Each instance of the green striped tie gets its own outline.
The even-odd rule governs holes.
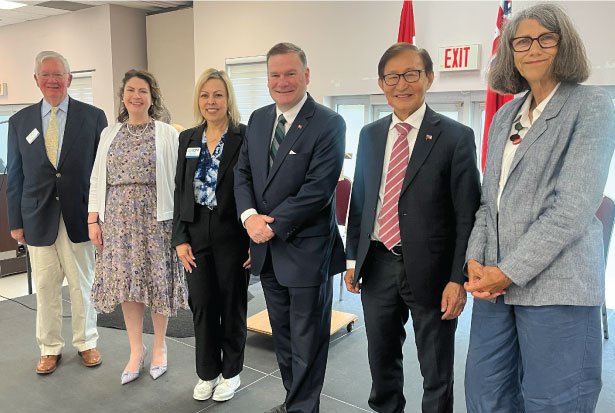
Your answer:
[[[285,135],[285,126],[286,122],[287,122],[282,113],[278,118],[278,121],[275,130],[274,138],[271,143],[270,153],[269,160],[269,166],[271,167],[276,156],[278,151],[279,147],[284,139]]]

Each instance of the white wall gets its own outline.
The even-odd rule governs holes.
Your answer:
[[[353,2],[304,1],[282,2],[207,2],[194,2],[195,73],[207,66],[223,68],[226,58],[262,55],[274,44],[281,41],[295,42],[306,51],[311,72],[310,92],[318,101],[327,96],[381,93],[376,84],[376,69],[378,60],[386,48],[396,41],[402,1]],[[416,27],[416,44],[429,50],[437,68],[438,47],[479,43],[482,51],[481,66],[485,67],[490,56],[498,5],[497,1],[419,1],[413,1]],[[606,33],[612,25],[612,17],[615,13],[615,1],[564,1],[558,2],[572,17],[586,43],[589,57],[593,64],[593,74],[587,83],[598,84],[615,84],[615,49]],[[432,91],[484,90],[486,86],[483,70],[479,71],[437,73]],[[513,1],[513,13],[535,2]],[[227,31],[220,29],[229,26]]]
[[[40,50],[51,49],[61,52],[69,59],[73,70],[95,69],[93,81],[95,104],[104,109],[111,121],[116,115],[115,96],[124,70],[148,66],[159,79],[165,97],[175,120],[187,126],[192,125],[191,110],[192,91],[195,78],[207,67],[224,68],[226,58],[264,55],[273,44],[282,41],[296,42],[306,51],[312,74],[309,90],[319,102],[328,96],[380,94],[376,81],[376,65],[383,51],[396,40],[402,1],[337,1],[245,2],[204,1],[194,2],[194,8],[148,17],[149,48],[146,44],[143,12],[118,6],[101,6],[30,22],[0,27],[0,82],[8,83],[9,95],[0,98],[0,104],[32,103],[41,99],[32,77],[33,58]],[[420,1],[414,1],[417,44],[429,50],[435,61],[439,47],[478,42],[482,47],[481,65],[485,66],[490,55],[498,1]],[[589,83],[615,86],[615,51],[609,34],[615,9],[615,1],[559,1],[561,5],[572,17],[586,43],[593,70]],[[437,73],[432,91],[485,90],[483,71]],[[514,0],[513,12],[532,3]]]
[[[589,59],[592,64],[592,73],[587,83],[599,85],[615,85],[615,48],[613,41],[615,31],[613,17],[615,13],[615,1],[563,1],[558,2],[571,18],[585,43]]]
[[[116,92],[125,71],[132,67],[142,68],[147,67],[145,28],[145,12],[114,5],[105,5],[18,24],[0,27],[0,82],[8,84],[8,96],[0,96],[0,104],[24,104],[38,102],[42,96],[33,79],[34,65],[34,58],[41,50],[54,50],[65,56],[69,62],[72,71],[93,70],[93,86],[94,104],[104,110],[110,123],[116,116]]]
[[[370,94],[379,92],[376,82],[376,67],[381,54],[397,37],[401,2],[365,2],[361,1],[343,2],[208,2],[194,2],[195,67],[197,73],[205,67],[224,68],[226,58],[265,55],[271,46],[284,40],[298,44],[306,52],[311,73],[310,93],[319,101],[326,95]]]
[[[55,50],[66,57],[73,71],[80,70],[96,70],[93,74],[93,90],[95,103],[109,115],[114,112],[112,84],[111,39],[109,35],[109,6],[102,6],[23,23],[0,27],[0,82],[8,83],[8,96],[0,96],[0,104],[22,104],[38,102],[42,96],[33,79],[35,57],[41,50]]]
[[[174,12],[152,15],[147,17],[147,41],[148,63],[149,69],[156,77],[161,88],[164,99],[171,112],[172,122],[177,123],[185,127],[190,127],[194,124],[192,103],[195,77],[199,77],[200,71],[195,74],[194,51],[194,22],[192,9],[183,9]]]
[[[439,47],[468,44],[481,44],[481,71],[457,72],[436,72],[436,81],[430,91],[447,91],[484,90],[486,86],[485,68],[489,62],[495,29],[498,1],[414,1],[417,44],[428,50],[436,63]],[[556,1],[572,19],[585,43],[592,66],[592,76],[588,79],[587,84],[610,85],[615,84],[615,49],[609,36],[605,36],[612,24],[612,17],[615,13],[615,1]],[[514,13],[537,3],[533,2],[513,0],[512,7]]]
[[[111,89],[115,103],[113,117],[109,119],[109,123],[116,119],[119,106],[119,101],[118,92],[125,72],[131,69],[148,69],[147,54],[146,25],[146,15],[143,10],[114,5],[110,5],[110,18],[111,56],[113,81]]]

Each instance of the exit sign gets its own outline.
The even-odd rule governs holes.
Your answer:
[[[439,48],[439,71],[454,71],[475,70],[479,70],[479,54],[480,48],[478,44],[471,45],[467,45],[443,47]]]

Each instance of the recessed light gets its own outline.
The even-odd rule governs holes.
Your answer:
[[[0,0],[0,9],[9,10],[18,8],[26,6],[26,4],[23,4],[16,2],[5,0]]]

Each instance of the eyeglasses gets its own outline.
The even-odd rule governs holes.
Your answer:
[[[530,37],[526,36],[513,38],[511,41],[511,45],[514,51],[518,52],[522,52],[527,51],[531,48],[534,41],[538,41],[538,44],[543,48],[550,48],[554,47],[558,45],[560,40],[560,35],[555,32],[546,32],[535,38]]]
[[[52,78],[58,80],[58,79],[62,79],[66,74],[65,72],[63,73],[52,73],[42,72],[44,73],[39,73],[38,76],[39,77],[46,80]]]
[[[387,74],[383,76],[383,80],[386,85],[391,86],[396,86],[399,82],[402,76],[407,83],[413,83],[418,81],[420,77],[420,73],[426,70],[410,70],[402,74]]]

